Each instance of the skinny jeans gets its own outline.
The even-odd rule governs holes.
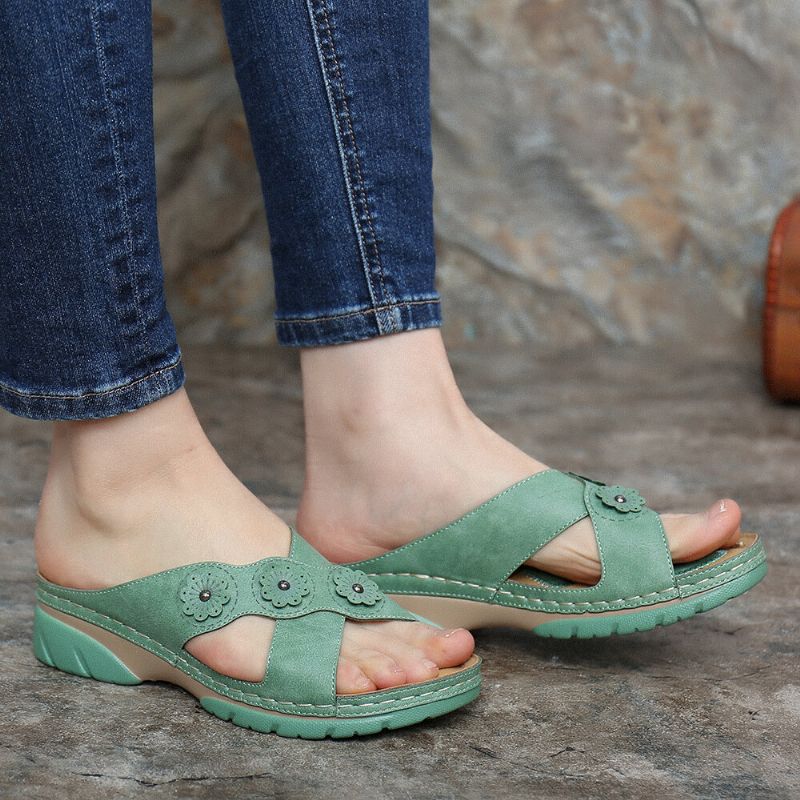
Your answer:
[[[176,390],[184,381],[181,353],[165,300],[157,224],[152,98],[152,29],[150,0],[0,0],[0,405],[15,414],[37,419],[80,419],[108,417],[136,409]],[[279,343],[300,348],[337,344],[441,324],[440,303],[434,282],[427,0],[221,0],[225,28],[260,175],[269,230],[276,299],[275,328]]]

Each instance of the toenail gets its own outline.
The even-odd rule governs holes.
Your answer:
[[[458,628],[460,629],[452,629],[445,631],[441,634],[443,638],[449,638],[451,637],[462,630],[462,629]]]
[[[423,659],[422,664],[430,670],[438,670],[438,665],[434,661],[427,659]]]
[[[722,501],[720,501],[719,509],[719,513],[724,513],[727,509],[726,503],[723,499]]]

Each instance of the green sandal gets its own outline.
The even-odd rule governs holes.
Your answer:
[[[527,629],[541,636],[561,638],[590,638],[648,630],[660,625],[668,625],[717,606],[753,587],[767,573],[764,549],[756,534],[743,534],[737,547],[718,551],[689,564],[674,565],[660,518],[634,489],[607,485],[572,473],[546,470],[520,481],[447,526],[381,556],[349,565],[370,575],[388,595],[413,612],[448,627],[508,626]],[[595,586],[578,585],[523,565],[539,549],[587,514],[593,523],[603,575]]]
[[[34,629],[34,652],[40,661],[66,672],[116,684],[133,685],[149,679],[177,684],[198,698],[203,708],[220,718],[254,730],[301,738],[347,737],[403,727],[453,711],[474,699],[481,688],[480,661],[475,655],[458,668],[442,669],[434,680],[360,694],[335,694],[336,672],[345,620],[414,620],[418,619],[389,599],[364,574],[328,562],[292,530],[290,555],[286,558],[269,558],[244,566],[207,562],[184,566],[102,590],[74,590],[39,579]],[[239,681],[219,673],[192,657],[183,646],[197,635],[216,630],[247,614],[276,619],[265,678],[260,682]]]

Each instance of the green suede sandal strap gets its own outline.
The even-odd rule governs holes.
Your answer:
[[[336,677],[345,622],[345,616],[327,611],[319,611],[299,619],[283,619],[277,621],[270,648],[265,676],[258,693],[263,696],[295,705],[310,704],[323,707],[335,704],[336,694]]]
[[[654,592],[661,592],[675,588],[675,577],[671,553],[660,515],[645,506],[644,501],[635,490],[617,486],[605,486],[587,482],[585,489],[585,502],[594,526],[602,570],[598,594],[604,598],[641,597]]]
[[[471,512],[444,527],[381,556],[351,565],[376,577],[386,591],[398,594],[428,594],[479,600],[506,605],[570,611],[611,609],[668,600],[678,595],[672,560],[660,516],[648,508],[636,490],[607,485],[576,474],[545,470],[513,485]],[[599,582],[591,587],[577,586],[555,580],[532,581],[524,579],[531,571],[515,572],[536,552],[570,526],[588,516],[592,521],[603,571]]]
[[[325,610],[356,620],[416,620],[415,616],[385,596],[376,584],[362,572],[329,563],[293,531],[290,557],[268,558],[248,565],[234,565],[212,562],[187,565],[102,590],[77,590],[59,586],[39,578],[37,596],[42,602],[140,643],[144,640],[168,653],[179,654],[187,641],[201,634],[218,629],[243,616],[254,615],[280,620],[301,618]]]
[[[506,605],[518,605],[519,601],[526,601],[534,606],[569,612],[613,610],[669,600],[679,595],[670,551],[660,516],[645,505],[645,501],[636,490],[620,486],[607,486],[582,477],[584,483],[584,502],[593,524],[601,563],[601,578],[595,585],[578,587],[559,581],[538,581],[535,585],[515,580],[513,576],[500,587],[496,602]]]
[[[571,525],[587,516],[583,479],[550,469],[535,474],[513,485],[470,512],[448,525],[381,556],[351,565],[374,575],[419,575],[475,585],[485,589],[495,589],[534,553]]]

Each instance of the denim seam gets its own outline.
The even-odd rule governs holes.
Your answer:
[[[285,323],[294,325],[299,324],[313,324],[322,321],[327,321],[340,319],[367,314],[374,313],[412,306],[425,305],[440,305],[440,299],[430,299],[428,300],[399,301],[387,304],[331,315],[300,318],[290,318],[276,317],[277,324]]]
[[[327,7],[327,0],[306,0],[311,25],[332,119],[353,221],[371,301],[376,310],[382,307],[376,301],[370,267],[373,262],[377,268],[383,300],[391,299],[386,289],[382,262],[362,168],[359,157],[343,73],[335,45],[333,23]],[[325,43],[335,66],[334,74],[329,73],[319,28],[315,15],[315,2],[325,21],[327,35]],[[360,197],[359,203],[362,207],[371,236],[371,248],[374,254],[372,262],[368,256],[364,233],[353,194],[354,188]],[[356,173],[354,182],[348,157],[343,144],[341,125],[346,124],[346,133],[352,152],[352,160]],[[334,80],[341,98],[342,112],[338,107],[334,94]],[[380,333],[390,333],[393,328],[384,331],[380,317],[375,317]]]
[[[128,274],[141,335],[140,346],[142,352],[147,352],[144,344],[147,339],[147,333],[140,295],[132,265],[134,256],[134,246],[130,204],[127,189],[128,178],[122,165],[121,142],[118,119],[114,110],[109,87],[110,74],[108,60],[106,56],[102,39],[100,20],[101,8],[99,2],[93,2],[89,9],[92,30],[92,34],[108,124],[108,130],[111,141],[111,147],[123,220],[125,247]],[[156,376],[160,371],[152,373]]]
[[[146,375],[110,389],[99,391],[92,391],[74,395],[37,394],[22,392],[0,382],[0,390],[16,396],[28,399],[41,399],[65,401],[75,401],[90,397],[97,397],[106,396],[126,390],[138,384],[155,378],[162,383],[164,379],[164,375],[180,366],[182,362],[182,354],[174,363],[154,371]]]
[[[367,195],[365,182],[352,121],[352,115],[347,98],[344,76],[335,46],[335,39],[334,26],[327,7],[327,0],[321,0],[320,5],[324,14],[329,33],[329,41],[331,53],[335,63],[339,82],[341,86],[341,97],[344,110],[344,119],[346,123],[350,142],[353,152],[353,160],[357,174],[358,181],[356,185],[365,211],[367,223],[372,237],[374,256],[377,263],[383,299],[388,299],[388,295],[385,287],[383,266],[378,245],[378,240],[374,225]]]

